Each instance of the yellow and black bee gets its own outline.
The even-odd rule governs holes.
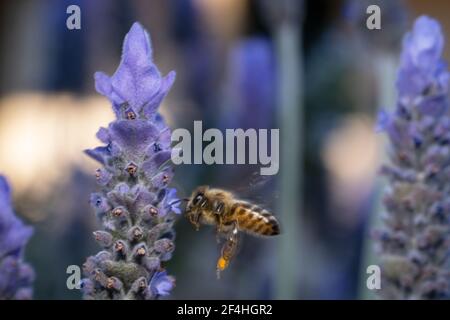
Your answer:
[[[198,229],[203,224],[216,226],[217,235],[222,236],[226,239],[217,263],[217,273],[219,278],[220,272],[227,268],[231,260],[236,253],[238,244],[238,232],[243,231],[251,235],[271,237],[280,234],[280,229],[279,224],[274,215],[262,208],[249,202],[237,199],[232,193],[221,189],[210,188],[207,186],[200,186],[194,190],[190,198],[186,199],[188,202],[186,208],[186,215],[190,222]]]

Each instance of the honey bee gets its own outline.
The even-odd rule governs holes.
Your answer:
[[[198,231],[201,225],[215,225],[218,238],[224,237],[225,241],[222,247],[220,256],[217,262],[217,275],[220,279],[220,273],[228,267],[231,260],[236,254],[238,246],[238,234],[240,230],[255,236],[274,236],[280,233],[279,223],[273,214],[262,208],[249,202],[237,199],[233,194],[227,191],[220,189],[209,188],[209,186],[200,186],[194,190],[190,198],[187,199],[186,211],[185,214],[188,219]]]

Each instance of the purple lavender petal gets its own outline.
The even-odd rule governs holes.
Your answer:
[[[169,295],[171,291],[174,287],[174,280],[172,277],[168,276],[166,272],[164,271],[162,272],[158,272],[153,276],[149,286],[151,291],[156,295],[165,296]]]
[[[170,71],[167,76],[162,79],[160,87],[158,90],[157,94],[155,94],[153,98],[144,106],[144,114],[148,117],[150,118],[155,112],[171,88],[175,80],[176,74],[174,71]]]
[[[148,145],[155,140],[158,134],[157,128],[152,124],[143,120],[119,120],[111,124],[109,128],[111,139],[116,142],[119,147],[125,152],[133,156],[138,156],[144,154]]]
[[[113,105],[114,111],[119,118],[123,117],[121,107],[125,103],[138,115],[145,106],[145,114],[149,117],[153,114],[169,90],[175,79],[175,72],[170,72],[166,77],[162,78],[159,71],[152,61],[152,52],[149,37],[147,33],[139,23],[134,23],[124,41],[122,58],[119,66],[113,76],[109,77],[105,74],[100,72],[95,73],[96,90],[101,94],[109,98]]]
[[[147,176],[148,176],[152,177],[162,165],[167,165],[169,160],[171,159],[171,152],[169,151],[159,151],[159,152],[153,155],[153,157],[143,163],[142,168]]]
[[[111,140],[108,129],[106,128],[101,127],[98,131],[96,135],[97,138],[102,142],[106,144],[108,144],[112,141]]]
[[[181,209],[179,208],[180,202],[176,194],[177,192],[178,191],[174,188],[170,188],[166,194],[164,202],[165,202],[165,207],[176,214],[181,214]]]
[[[109,147],[105,147],[101,146],[103,147],[97,147],[93,149],[89,149],[84,151],[88,156],[97,161],[101,163],[101,164],[105,164],[106,160],[110,155],[111,157],[111,152]]]

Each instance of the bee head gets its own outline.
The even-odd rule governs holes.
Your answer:
[[[197,188],[196,188],[192,194],[190,203],[189,203],[188,207],[193,208],[191,207],[203,208],[208,204],[208,200],[206,194],[208,187],[206,186],[201,186]]]

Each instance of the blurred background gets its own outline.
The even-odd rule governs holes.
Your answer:
[[[114,117],[108,101],[94,91],[93,73],[98,70],[112,74],[118,65],[123,37],[135,20],[141,22],[151,35],[156,63],[163,74],[176,69],[178,79],[160,109],[171,128],[193,128],[193,120],[203,120],[203,128],[280,128],[281,139],[280,172],[272,178],[258,178],[256,166],[230,166],[185,165],[177,167],[174,185],[181,196],[187,196],[196,185],[205,184],[229,189],[272,210],[281,221],[283,235],[269,240],[245,237],[239,254],[220,281],[216,279],[215,264],[219,250],[212,227],[197,232],[181,217],[177,224],[177,247],[173,259],[165,266],[177,279],[173,299],[348,299],[373,297],[365,288],[366,266],[374,262],[367,229],[376,222],[380,186],[377,171],[383,158],[384,140],[373,129],[378,107],[390,108],[394,105],[396,68],[402,35],[419,14],[428,14],[441,21],[445,34],[450,34],[450,2],[442,0],[425,1],[301,0],[96,0],[19,0],[0,2],[0,172],[8,176],[13,186],[16,211],[36,229],[27,249],[27,260],[36,268],[35,299],[80,299],[80,292],[66,288],[66,267],[72,264],[81,265],[87,257],[99,250],[91,234],[99,226],[88,203],[89,194],[97,189],[94,177],[96,164],[81,151],[99,145],[94,135],[100,126],[106,126]],[[381,30],[367,30],[366,9],[371,3],[381,6]],[[66,9],[71,3],[81,7],[81,30],[68,30]]]

